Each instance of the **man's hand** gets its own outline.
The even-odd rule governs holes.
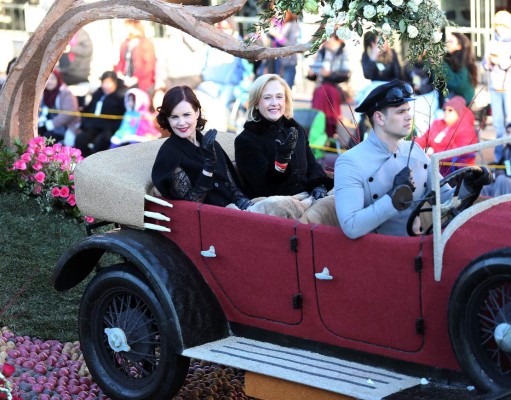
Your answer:
[[[410,205],[413,198],[413,192],[415,189],[411,176],[411,172],[409,167],[405,167],[395,176],[392,189],[387,193],[391,198],[393,206],[399,211],[407,209]]]
[[[483,186],[492,183],[493,179],[493,176],[490,170],[485,166],[479,167],[470,167],[470,169],[465,175],[463,184],[469,192],[473,193],[477,193],[481,190]]]
[[[216,165],[217,160],[216,151],[214,145],[217,132],[215,129],[211,129],[204,135],[202,143],[202,149],[204,153],[204,165],[203,170],[211,174],[214,172]]]
[[[298,139],[298,130],[294,127],[292,127],[287,130],[287,134],[286,138],[283,142],[278,139],[275,140],[276,144],[276,150],[275,161],[282,165],[287,165],[291,159],[293,153]]]

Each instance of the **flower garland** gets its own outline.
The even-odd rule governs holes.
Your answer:
[[[314,53],[324,41],[334,33],[340,38],[345,40],[352,39],[359,40],[365,31],[372,31],[378,34],[380,39],[380,46],[386,40],[393,44],[394,34],[398,34],[400,41],[408,46],[407,54],[411,62],[417,62],[423,58],[427,70],[433,74],[435,85],[440,89],[445,89],[445,73],[443,65],[443,59],[446,52],[441,31],[444,27],[450,24],[435,0],[275,0],[275,7],[261,14],[262,22],[257,27],[264,29],[268,26],[272,18],[282,19],[287,10],[299,15],[303,11],[314,14],[323,14],[320,30],[311,50]]]
[[[25,196],[35,196],[42,210],[49,213],[55,209],[60,209],[75,218],[81,218],[81,213],[77,206],[74,191],[74,177],[73,172],[77,163],[83,159],[80,150],[59,144],[52,144],[52,141],[43,137],[36,137],[28,142],[27,146],[18,146],[19,155],[12,165],[12,170],[20,172],[17,180],[18,186]],[[88,223],[94,220],[89,217],[83,217]]]

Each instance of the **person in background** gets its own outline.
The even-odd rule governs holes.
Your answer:
[[[497,138],[503,137],[505,133],[507,125],[511,123],[511,19],[511,15],[507,10],[503,10],[496,13],[494,19],[494,33],[482,62],[483,68],[489,72],[489,84],[490,100],[492,116],[492,123],[495,129]],[[501,162],[503,146],[496,146],[495,151],[495,160],[498,164]]]
[[[86,105],[83,111],[85,114],[82,118],[81,128],[79,133],[76,138],[75,146],[81,150],[84,157],[96,152],[106,150],[110,147],[110,139],[119,128],[124,114],[126,110],[124,103],[124,96],[126,89],[123,83],[114,71],[105,71],[101,77],[101,87],[96,90],[93,94],[90,103]]]
[[[297,45],[301,32],[300,26],[298,20],[298,16],[287,11],[281,24],[278,24],[270,33],[274,42],[276,47],[283,47]],[[286,57],[280,58],[278,63],[280,76],[286,81],[291,89],[293,88],[296,76],[297,54],[294,54]]]
[[[462,96],[465,100],[467,106],[470,106],[475,94],[475,88],[477,84],[477,68],[472,44],[469,38],[463,33],[454,32],[447,36],[446,47],[447,52],[444,63],[447,70],[446,77],[447,88],[449,91],[449,97],[457,95]]]
[[[129,19],[124,22],[128,32],[128,36],[121,45],[119,61],[114,70],[125,83],[127,87],[135,87],[145,91],[150,95],[152,95],[155,83],[156,61],[155,49],[151,40],[146,38],[144,28],[141,21]]]
[[[79,29],[72,38],[69,43],[64,52],[59,59],[58,68],[66,85],[71,86],[71,89],[75,91],[79,106],[83,107],[89,88],[89,78],[93,53],[93,44],[87,32],[83,29]]]
[[[374,81],[383,81],[385,82],[401,78],[401,69],[396,51],[390,47],[386,40],[383,44],[381,50],[378,44],[379,37],[373,32],[366,32],[363,39],[364,49],[362,57],[362,65],[364,77],[369,80]]]
[[[465,104],[465,99],[460,96],[454,96],[446,101],[444,105],[444,118],[436,120],[432,123],[430,129],[421,136],[416,138],[416,142],[425,150],[428,155],[438,152],[449,150],[476,143],[478,142],[478,136],[474,126],[475,117],[471,110]],[[442,160],[453,165],[441,166],[441,174],[445,175],[459,168],[454,164],[458,163],[462,166],[475,165],[475,153],[471,153],[460,156]]]
[[[412,107],[414,119],[414,129],[419,136],[425,133],[429,128],[434,119],[439,108],[439,94],[433,84],[433,76],[425,70],[425,64],[422,58],[417,63],[407,63],[403,70],[403,80],[407,82],[413,87],[416,100],[412,103]]]
[[[333,33],[318,52],[315,60],[307,76],[309,80],[317,80],[318,84],[313,93],[311,107],[323,111],[326,117],[326,133],[330,139],[337,133],[337,126],[342,118],[341,108],[343,97],[339,84],[348,81],[350,77],[348,56],[345,51],[345,43]]]
[[[161,133],[154,125],[155,116],[150,112],[151,102],[148,94],[140,89],[132,88],[127,91],[124,97],[126,111],[123,117],[122,122],[120,127],[111,138],[111,148],[118,147],[124,145],[143,142],[156,139],[161,137]]]
[[[14,57],[8,62],[6,70],[6,76],[1,78],[0,79],[0,90],[1,90],[7,79],[7,77],[9,74],[14,65],[17,60],[17,57]]]
[[[152,180],[157,190],[164,196],[171,199],[181,199],[225,207],[233,202],[240,210],[245,210],[253,204],[239,189],[234,179],[234,168],[222,148],[215,140],[217,130],[211,129],[205,135],[201,134],[206,122],[202,115],[201,105],[191,88],[187,86],[177,86],[172,88],[165,94],[162,104],[158,109],[157,121],[162,127],[172,133],[159,149],[152,171]]]
[[[47,80],[40,106],[41,110],[38,119],[38,135],[48,138],[52,138],[57,142],[62,142],[66,145],[73,146],[75,141],[75,137],[80,125],[80,119],[77,100],[63,81],[62,77],[58,70],[53,70]]]
[[[243,131],[235,138],[235,160],[239,172],[245,185],[243,189],[250,198],[279,195],[289,196],[308,191],[316,200],[325,196],[333,185],[332,179],[328,177],[313,155],[303,128],[293,118],[293,105],[291,91],[286,82],[279,76],[275,74],[266,74],[257,78],[250,89],[247,119]]]

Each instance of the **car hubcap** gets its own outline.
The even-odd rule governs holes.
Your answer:
[[[105,332],[108,338],[108,342],[112,350],[116,352],[124,351],[125,352],[129,352],[131,349],[127,342],[127,338],[125,333],[122,329],[118,328],[105,328]]]
[[[511,352],[511,324],[507,323],[501,323],[495,328],[494,335],[495,340],[499,348],[503,351],[507,352]]]

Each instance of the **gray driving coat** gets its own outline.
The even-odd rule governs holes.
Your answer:
[[[412,173],[412,178],[416,188],[413,194],[414,201],[421,198],[431,189],[430,174],[430,159],[418,145],[414,144],[410,155],[411,141],[401,140],[395,153],[391,152],[372,130],[367,139],[338,157],[335,166],[334,182],[336,211],[340,225],[345,234],[352,239],[357,238],[371,232],[399,236],[407,236],[406,225],[408,218],[414,207],[413,203],[408,209],[401,211],[395,209],[387,192],[392,188],[395,175],[408,165]]]

